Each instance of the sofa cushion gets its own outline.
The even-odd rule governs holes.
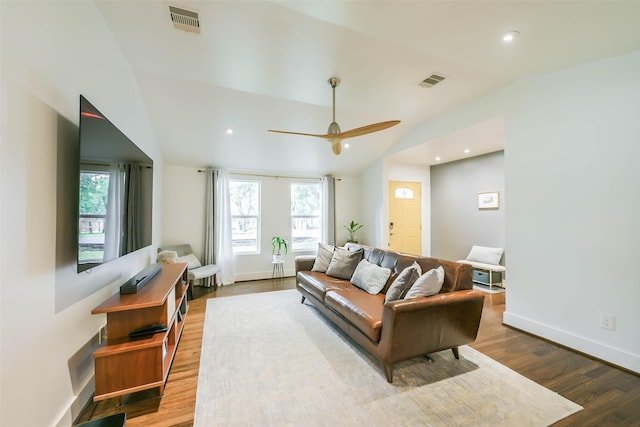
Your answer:
[[[350,282],[354,285],[370,294],[377,294],[382,290],[390,276],[391,270],[387,268],[384,268],[370,262],[365,259],[362,259],[357,266],[350,280]]]
[[[384,295],[380,294],[372,295],[352,286],[351,289],[339,290],[334,290],[327,292],[325,300],[325,305],[346,319],[353,325],[370,339],[375,342],[379,341],[381,334],[383,309],[384,305]]]
[[[355,251],[351,251],[345,248],[335,247],[331,261],[327,269],[326,274],[330,276],[347,280],[350,280],[355,270],[363,255],[363,250],[361,249]]]
[[[439,268],[432,269],[420,276],[415,282],[407,293],[404,299],[409,299],[426,296],[430,296],[439,293],[444,282],[444,278],[445,274],[442,266],[437,267]]]
[[[318,249],[316,257],[311,271],[322,272],[326,272],[329,265],[331,261],[334,251],[335,247],[332,245],[322,244],[324,243],[318,243]]]
[[[349,282],[343,279],[340,279],[327,276],[325,273],[308,271],[299,271],[297,274],[297,287],[303,289],[316,298],[321,301],[324,301],[327,291],[341,289],[349,289],[354,287]]]
[[[386,293],[385,299],[385,303],[391,301],[399,300],[404,298],[406,294],[415,282],[421,275],[421,269],[418,263],[414,261],[412,265],[403,269],[393,282]]]

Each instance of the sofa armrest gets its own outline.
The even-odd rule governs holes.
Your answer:
[[[295,258],[295,268],[296,276],[298,271],[311,271],[312,268],[315,261],[316,255],[300,255]]]
[[[480,322],[484,300],[484,293],[473,290],[462,290],[413,299],[393,301],[385,304],[383,311],[381,347],[385,348],[384,363],[393,363],[410,358],[464,345],[475,341]]]

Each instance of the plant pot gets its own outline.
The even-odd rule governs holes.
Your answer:
[[[282,254],[273,254],[273,262],[274,262],[278,263],[283,262],[283,258]]]

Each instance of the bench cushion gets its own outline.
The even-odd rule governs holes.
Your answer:
[[[506,271],[506,267],[499,265],[490,264],[465,260],[459,260],[458,262],[460,263],[467,264],[471,265],[473,268],[492,271],[499,272],[504,272]]]

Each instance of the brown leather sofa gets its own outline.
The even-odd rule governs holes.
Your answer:
[[[372,263],[391,269],[391,276],[381,293],[372,295],[353,285],[349,281],[328,276],[324,273],[311,271],[315,257],[300,256],[295,259],[297,289],[302,295],[302,302],[309,301],[361,346],[383,362],[388,383],[393,381],[393,363],[448,349],[452,349],[455,359],[459,358],[458,347],[475,341],[480,322],[485,295],[472,289],[472,266],[451,261],[403,254],[347,242],[346,248],[350,250],[364,249],[363,257]],[[439,294],[411,299],[385,302],[385,293],[397,275],[416,260],[424,272],[442,265],[445,272],[444,284]]]

